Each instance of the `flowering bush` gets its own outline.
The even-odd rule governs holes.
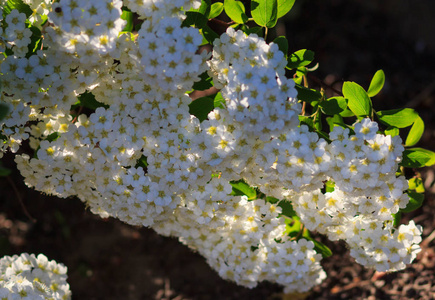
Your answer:
[[[416,145],[423,131],[423,121],[412,108],[374,112],[371,100],[382,88],[384,77],[382,70],[376,73],[367,91],[354,82],[345,82],[340,96],[326,98],[324,91],[311,90],[306,84],[307,74],[314,70],[307,67],[314,59],[312,51],[301,50],[289,55],[284,36],[267,43],[267,33],[291,8],[294,1],[251,1],[250,17],[241,1],[218,2],[189,0],[97,1],[70,0],[50,1],[2,0],[3,18],[0,33],[0,51],[5,52],[0,62],[3,111],[9,110],[1,124],[2,150],[16,152],[15,161],[28,186],[62,198],[76,196],[88,205],[92,212],[103,217],[115,217],[129,224],[150,227],[162,235],[178,237],[181,242],[198,251],[221,276],[247,287],[255,287],[259,281],[268,280],[282,284],[286,291],[307,291],[327,276],[320,265],[321,257],[330,255],[330,249],[311,237],[310,230],[325,234],[332,240],[346,240],[357,263],[382,271],[401,270],[418,254],[422,228],[412,222],[399,226],[401,213],[416,209],[422,203],[421,184],[416,180],[407,182],[403,167],[421,167],[435,163],[435,153],[419,148],[403,148]],[[224,11],[232,19],[220,36],[208,26],[208,21],[216,18]],[[197,90],[216,91],[193,101],[188,95]],[[404,145],[397,129],[412,126]],[[200,47],[207,44],[214,46],[211,54]],[[23,150],[28,143],[34,155]]]
[[[57,263],[54,260],[50,261],[42,254],[37,255],[24,253],[19,256],[17,255],[11,256],[6,256],[0,259],[0,295],[1,299],[23,299],[42,300],[47,299],[62,300],[71,299],[71,294],[68,283],[66,281],[67,277],[66,273],[67,269],[63,264]]]

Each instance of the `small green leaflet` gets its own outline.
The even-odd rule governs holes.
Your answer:
[[[219,35],[212,30],[208,25],[204,25],[200,30],[200,32],[203,36],[203,40],[204,39],[207,41],[205,42],[203,41],[203,44],[208,44],[206,43],[213,44],[214,40],[219,38]]]
[[[290,218],[296,217],[296,213],[293,208],[291,201],[285,200],[283,200],[278,203],[278,206],[282,207],[282,212],[281,214]]]
[[[370,116],[372,111],[372,105],[371,100],[366,92],[361,86],[354,82],[344,82],[342,90],[344,96],[348,101],[348,106],[351,111],[357,116]]]
[[[345,128],[346,128],[346,124],[344,122],[343,117],[342,117],[339,115],[335,115],[332,117],[327,117],[326,120],[329,126],[331,132],[332,130],[333,132],[334,127],[339,126]]]
[[[393,214],[394,219],[393,224],[394,227],[397,228],[400,226],[400,222],[402,217],[402,212],[399,210],[400,211],[395,214]]]
[[[404,209],[400,209],[400,212],[405,212],[405,213],[414,211],[415,210],[419,208],[422,204],[424,200],[424,195],[420,193],[414,192],[408,192],[408,197],[409,195],[410,200],[406,207]]]
[[[4,12],[3,11],[4,16],[8,15],[13,9],[17,9],[20,13],[22,13],[26,14],[26,18],[30,17],[31,16],[33,12],[29,5],[25,4],[22,0],[8,0],[4,6],[3,8]]]
[[[251,13],[254,20],[259,26],[271,28],[275,26],[277,21],[278,4],[276,0],[251,0]]]
[[[233,21],[237,23],[242,24],[247,23],[248,19],[247,15],[245,13],[245,9],[244,5],[241,1],[231,0],[225,0],[224,3],[224,8],[225,12]]]
[[[147,157],[143,155],[138,159],[138,160],[135,166],[135,168],[142,167],[145,171],[148,165],[147,161]]]
[[[295,2],[295,0],[279,0],[277,1],[278,3],[277,18],[280,18],[287,14],[292,8]]]
[[[224,6],[222,2],[216,2],[211,5],[210,13],[208,18],[211,19],[218,17],[222,12],[224,8]]]
[[[379,111],[376,113],[380,121],[385,124],[389,126],[393,126],[399,128],[404,128],[412,125],[415,121],[419,114],[413,109],[409,108],[402,108],[400,109],[387,110]]]
[[[287,68],[292,69],[294,69],[308,65],[314,60],[314,52],[306,49],[302,49],[295,52],[289,56],[288,61]]]
[[[273,40],[273,43],[277,44],[279,48],[280,51],[284,53],[285,57],[287,57],[288,49],[288,40],[283,36],[279,36]]]
[[[225,108],[225,100],[220,92],[218,92],[218,93],[214,95],[214,107]]]
[[[182,26],[182,27],[186,27],[193,26],[197,28],[202,28],[205,26],[206,26],[208,20],[202,13],[194,11],[189,11],[187,12],[186,13],[187,18],[183,21]]]
[[[417,116],[410,130],[406,139],[405,146],[410,147],[410,146],[414,146],[419,141],[423,134],[424,130],[424,123],[420,116]]]
[[[257,193],[255,189],[251,187],[246,183],[242,180],[238,180],[240,181],[231,181],[230,183],[233,188],[232,195],[239,196],[246,195],[248,198],[248,200],[253,200],[257,199]]]
[[[301,85],[296,84],[295,87],[298,93],[298,94],[297,98],[302,101],[310,103],[317,101],[321,101],[320,100],[322,97],[321,93],[318,91],[314,89],[312,89],[306,88]]]
[[[128,22],[127,23],[123,29],[122,31],[128,32],[132,32],[134,28],[133,23],[133,14],[131,11],[124,9],[122,12],[121,16],[122,17],[120,18],[124,20]]]
[[[399,165],[410,168],[419,168],[427,166],[431,166],[435,164],[435,152],[433,152],[429,150],[421,148],[412,148],[404,150],[402,162]]]
[[[202,0],[201,3],[202,1],[201,5],[197,10],[191,9],[191,11],[196,11],[202,14],[203,14],[208,20],[211,9],[211,0]]]
[[[375,74],[372,79],[368,90],[367,93],[370,96],[368,97],[373,97],[377,95],[380,92],[384,85],[385,81],[385,75],[383,71],[384,70],[378,70]]]
[[[321,101],[319,104],[320,108],[321,108],[323,113],[327,115],[332,115],[339,114],[345,110],[347,106],[346,98],[342,97],[332,97],[327,99],[327,101]]]
[[[387,128],[384,132],[385,135],[389,135],[393,137],[399,135],[399,129],[395,127],[391,127],[391,126]]]
[[[409,185],[408,189],[411,190],[415,190],[415,192],[419,193],[423,193],[425,192],[424,183],[423,185],[423,180],[419,177],[415,177],[410,179],[409,179],[408,183]]]
[[[332,256],[332,252],[327,246],[311,237],[311,235],[308,229],[305,228],[303,232],[302,237],[308,240],[313,242],[315,246],[314,245],[314,249],[316,252],[321,254],[323,258],[326,258]]]

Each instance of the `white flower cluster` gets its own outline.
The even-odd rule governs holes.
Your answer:
[[[30,22],[34,26],[39,27],[37,28],[42,29],[42,24],[44,20],[43,16],[47,16],[49,13],[51,9],[53,0],[22,0],[25,4],[29,5],[32,11],[32,15],[28,18]]]
[[[275,44],[266,44],[262,38],[230,29],[215,41],[212,60],[207,53],[196,53],[203,40],[197,29],[180,26],[184,16],[180,8],[198,7],[201,1],[118,1],[61,0],[54,3],[48,15],[50,23],[44,29],[43,48],[27,58],[17,46],[10,48],[15,53],[1,60],[2,100],[14,109],[1,125],[2,133],[7,139],[1,149],[16,152],[27,138],[37,155],[32,158],[26,154],[16,155],[16,161],[27,185],[43,192],[61,197],[77,196],[89,206],[91,211],[104,217],[113,216],[133,225],[150,226],[163,235],[178,236],[182,242],[198,251],[221,276],[252,288],[260,281],[267,280],[283,284],[287,291],[306,291],[326,277],[312,243],[303,238],[298,240],[287,237],[285,221],[280,208],[263,200],[231,195],[232,187],[229,182],[242,179],[268,196],[291,201],[306,228],[327,234],[333,239],[345,239],[351,247],[351,252],[362,264],[379,269],[400,269],[418,253],[421,228],[412,224],[392,230],[391,214],[406,206],[409,199],[403,192],[407,187],[407,181],[394,175],[403,150],[400,139],[376,134],[377,124],[367,119],[355,124],[355,135],[349,135],[348,129],[337,127],[330,133],[331,145],[304,126],[298,126],[301,107],[297,100],[293,81],[284,77],[285,57]],[[226,108],[215,108],[202,123],[189,113],[190,97],[186,94],[204,71],[209,71],[224,97]],[[120,17],[123,4],[144,20],[136,37],[121,32],[125,23]],[[97,100],[101,105],[95,111],[71,116],[70,111],[78,96],[83,101]],[[15,16],[18,28],[24,27],[25,16],[14,9],[6,18]],[[324,194],[320,192],[327,180],[336,183],[334,192]]]
[[[249,149],[256,149],[255,153],[245,150],[245,155],[255,160],[255,166],[249,174],[246,169],[238,174],[252,185],[259,187],[262,192],[280,199],[285,198],[291,200],[296,211],[307,228],[326,234],[333,240],[344,239],[352,249],[351,253],[360,264],[382,271],[403,269],[405,265],[415,258],[420,249],[417,245],[421,240],[421,227],[414,224],[402,225],[396,232],[392,227],[393,215],[408,204],[409,198],[403,191],[409,187],[404,177],[396,177],[396,172],[404,149],[399,136],[394,137],[377,134],[378,124],[366,118],[354,126],[355,135],[349,136],[349,130],[338,126],[330,133],[330,145],[316,134],[309,132],[306,126],[276,126],[271,117],[280,111],[282,115],[276,120],[291,123],[296,105],[283,105],[282,100],[292,96],[291,92],[287,92],[287,97],[279,97],[280,101],[270,101],[268,85],[262,85],[263,73],[276,79],[276,86],[269,84],[274,92],[279,91],[280,82],[286,82],[278,72],[268,72],[263,69],[277,67],[283,70],[285,63],[280,55],[273,54],[273,44],[269,47],[260,39],[254,35],[246,36],[242,33],[229,29],[215,45],[211,62],[211,72],[224,86],[222,93],[227,102],[228,114],[243,123],[244,133],[252,132],[265,142],[260,145],[249,145]],[[327,180],[335,184],[334,192],[327,193],[320,192]],[[225,126],[232,119],[224,116],[220,118],[220,124]],[[274,58],[271,63],[264,63],[264,57]],[[269,132],[265,138],[261,138],[264,131]],[[249,61],[254,56],[254,62]],[[233,123],[233,128],[239,126]],[[286,114],[285,107],[289,107]]]
[[[258,134],[263,141],[268,141],[271,137],[279,135],[283,128],[296,127],[298,120],[297,116],[298,106],[294,105],[297,92],[294,88],[294,81],[287,79],[284,75],[285,67],[287,63],[283,53],[279,49],[276,43],[266,44],[264,40],[253,34],[248,37],[242,32],[230,28],[214,43],[213,58],[209,63],[210,67],[210,75],[214,76],[215,86],[223,88],[221,92],[227,103],[227,111],[233,120],[243,124],[242,131]],[[285,100],[289,98],[294,100],[291,102]]]
[[[320,189],[292,196],[294,207],[307,228],[327,234],[330,239],[334,240],[343,239],[351,246],[351,255],[360,263],[366,266],[375,268],[379,271],[390,271],[402,269],[415,258],[420,249],[417,245],[421,240],[421,226],[417,226],[412,222],[408,225],[402,225],[396,230],[392,229],[393,214],[398,212],[400,208],[405,208],[409,201],[408,195],[402,192],[408,188],[407,179],[395,175],[403,149],[400,138],[377,134],[378,124],[365,118],[362,122],[355,124],[355,135],[349,137],[349,130],[341,127],[335,127],[330,136],[332,143],[328,145],[330,155],[335,158],[330,160],[330,165],[325,179],[335,182],[334,192],[321,193]]]
[[[5,19],[0,21],[4,22],[7,26],[3,32],[3,28],[0,28],[0,52],[4,52],[8,48],[14,47],[15,56],[21,57],[25,56],[28,50],[27,48],[31,41],[30,36],[31,38],[32,33],[30,29],[26,26],[25,22],[26,18],[25,14],[20,13],[16,10],[11,12],[11,13],[7,15]],[[1,19],[4,16],[0,15],[0,16]]]
[[[6,256],[0,259],[0,299],[22,299],[43,300],[47,299],[60,300],[66,300],[71,298],[71,293],[69,285],[66,281],[67,277],[67,269],[64,265],[53,260],[50,261],[42,254],[37,255],[24,253],[20,255]]]
[[[238,196],[221,203],[211,200],[202,203],[198,201],[190,202],[186,207],[180,206],[174,211],[172,218],[153,226],[156,231],[163,235],[179,236],[181,242],[198,251],[219,274],[222,278],[234,281],[240,285],[252,288],[256,286],[258,282],[266,280],[278,283],[285,286],[284,292],[307,291],[313,286],[318,284],[327,276],[320,265],[321,255],[316,253],[313,242],[302,238],[297,241],[283,234],[286,230],[285,219],[280,217],[281,207],[267,203],[262,199],[248,201],[247,196]]]

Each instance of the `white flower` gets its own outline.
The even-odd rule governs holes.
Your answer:
[[[354,124],[355,129],[355,134],[357,138],[368,140],[375,138],[378,127],[377,123],[372,121],[368,118],[364,118],[361,122]]]

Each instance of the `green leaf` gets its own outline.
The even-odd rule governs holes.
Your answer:
[[[266,27],[271,28],[275,26],[277,22],[277,18],[278,6],[277,0],[251,0],[251,14],[255,22],[262,27]]]
[[[208,20],[202,13],[194,11],[189,11],[187,12],[186,13],[186,18],[182,23],[182,27],[188,27],[193,26],[197,28],[202,28],[207,25]]]
[[[344,122],[343,118],[339,115],[335,115],[332,117],[327,117],[326,120],[330,128],[330,131],[333,131],[334,127],[339,126],[345,128],[346,128],[346,124]]]
[[[257,194],[255,189],[251,187],[245,182],[243,180],[239,180],[237,181],[231,181],[230,184],[231,184],[233,188],[232,195],[240,196],[245,195],[248,197],[248,200],[253,200],[257,199]]]
[[[304,116],[299,115],[298,117],[300,122],[300,125],[307,125],[311,132],[315,132],[321,138],[325,139],[326,141],[330,141],[329,138],[328,134],[324,133],[326,132],[321,131],[321,127],[319,127],[318,123],[313,121],[312,117]]]
[[[332,97],[328,99],[326,100],[328,101],[321,101],[319,104],[320,108],[321,108],[323,113],[328,115],[332,115],[339,114],[345,110],[347,106],[346,98],[342,97]]]
[[[315,101],[320,101],[321,97],[322,99],[322,95],[319,91],[312,89],[306,88],[300,85],[297,85],[296,83],[295,87],[298,93],[298,99],[305,102],[311,103]]]
[[[377,95],[380,92],[384,85],[385,81],[385,75],[383,71],[384,70],[378,70],[375,74],[372,79],[368,90],[367,93],[370,96],[368,97],[373,97]]]
[[[395,127],[391,127],[391,126],[387,128],[384,132],[385,135],[389,135],[393,137],[399,135],[399,129]]]
[[[133,23],[133,14],[131,11],[127,10],[123,10],[121,15],[121,19],[122,19],[128,22],[127,23],[123,29],[122,31],[128,32],[132,32],[134,28]]]
[[[327,192],[332,193],[335,189],[335,182],[334,182],[330,180],[328,180],[325,184],[325,192]]]
[[[419,177],[416,177],[409,179],[408,184],[408,189],[411,190],[415,190],[415,192],[419,193],[423,193],[425,192],[424,183],[423,185],[423,180]]]
[[[225,0],[224,3],[224,8],[225,12],[233,21],[237,23],[242,24],[247,23],[248,19],[247,15],[245,13],[245,9],[244,5],[241,1],[231,0]]]
[[[287,57],[288,51],[288,41],[285,36],[281,36],[274,39],[273,42],[274,43],[278,45],[280,51],[283,52],[286,57]]]
[[[57,140],[60,136],[61,135],[57,132],[53,132],[53,133],[47,136],[46,140],[50,142]]]
[[[225,100],[220,92],[218,92],[214,97],[214,107],[217,108],[217,107],[221,108],[225,108]]]
[[[208,18],[211,19],[218,17],[222,12],[224,8],[224,6],[222,2],[216,2],[211,5],[210,13]]]
[[[36,52],[41,47],[38,47],[42,39],[42,34],[40,30],[40,29],[35,26],[32,25],[28,27],[31,30],[32,34],[31,38],[30,36],[31,42],[28,46],[29,51],[26,56],[28,59],[32,54],[32,53]]]
[[[259,36],[260,37],[264,37],[263,27],[258,26],[254,26],[254,27],[247,28],[246,30],[242,30],[247,34],[245,35],[255,34]]]
[[[2,103],[0,103],[0,121],[4,119],[8,114],[9,112],[9,108],[6,104]]]
[[[213,44],[214,40],[220,37],[219,36],[216,32],[214,32],[208,25],[204,25],[200,30],[201,33],[208,43]]]
[[[212,78],[209,76],[207,72],[205,72],[201,74],[200,77],[201,80],[194,83],[193,85],[193,89],[196,90],[204,90],[208,89],[213,86]]]
[[[302,49],[297,51],[290,55],[290,56],[288,60],[287,68],[292,69],[293,69],[305,66],[311,63],[314,59],[314,52],[306,49]]]
[[[394,219],[393,224],[394,227],[397,228],[400,226],[400,222],[402,217],[402,214],[400,210],[399,211],[399,212],[395,214],[393,214]]]
[[[330,248],[329,248],[324,244],[310,237],[311,238],[306,238],[314,243],[314,249],[316,252],[321,254],[323,258],[326,258],[332,256],[333,253],[332,252]]]
[[[372,105],[371,100],[366,92],[361,86],[354,82],[344,82],[342,90],[344,96],[348,101],[348,106],[351,111],[357,116],[370,116],[372,111]]]
[[[379,111],[376,113],[380,121],[384,124],[389,126],[393,126],[399,128],[404,128],[412,125],[415,121],[419,114],[413,109],[409,108],[402,108],[398,109]]]
[[[279,202],[280,200],[276,198],[269,196],[266,197],[266,202],[268,202],[272,204],[275,204]]]
[[[287,14],[292,8],[295,2],[295,0],[278,0],[277,18],[280,18]]]
[[[202,14],[208,19],[209,19],[209,16],[211,8],[211,0],[203,0],[201,1],[201,5],[197,10],[193,10],[191,11],[196,11]]]
[[[300,115],[298,116],[300,123],[300,125],[307,125],[311,130],[315,131],[314,123],[312,118],[308,116],[304,116]]]
[[[296,70],[295,75],[298,77],[302,77],[308,74],[308,69],[306,67],[302,66],[300,68],[299,66]]]
[[[409,132],[405,142],[405,146],[413,146],[418,143],[418,142],[422,136],[424,131],[424,123],[420,116],[417,116]]]
[[[400,212],[404,212],[406,213],[411,212],[419,208],[422,204],[424,200],[424,195],[420,193],[413,192],[409,192],[407,193],[410,199],[409,203],[407,205],[404,209],[400,209]]]
[[[282,213],[280,214],[291,218],[292,218],[297,216],[295,211],[293,208],[291,201],[285,200],[283,200],[278,203],[278,206],[282,208]]]
[[[295,216],[294,216],[290,218],[285,218],[285,222],[286,226],[284,233],[286,235],[290,236],[291,238],[295,238],[299,236],[300,236],[301,229],[303,228],[299,217]]]
[[[26,18],[27,18],[32,15],[33,12],[29,5],[25,4],[22,0],[8,0],[3,8],[4,12],[4,16],[8,15],[13,9],[17,9],[20,13],[22,13],[26,14]]]
[[[79,103],[74,105],[75,106],[83,106],[90,109],[94,110],[98,108],[99,107],[103,107],[107,109],[109,106],[105,104],[98,102],[93,94],[89,92],[85,92],[79,96],[78,95]]]
[[[350,109],[346,108],[343,112],[340,113],[340,116],[345,117],[354,117],[355,115]]]
[[[189,113],[192,115],[196,116],[200,121],[201,122],[205,120],[210,112],[214,109],[214,101],[212,98],[208,97],[202,97],[192,101],[189,105]]]
[[[431,166],[435,164],[435,152],[433,152],[429,150],[421,148],[412,148],[404,150],[402,162],[399,165],[410,168],[419,168],[427,166]]]
[[[147,157],[143,155],[138,159],[138,160],[135,166],[135,168],[141,167],[145,170],[146,170],[148,165],[147,161]]]

